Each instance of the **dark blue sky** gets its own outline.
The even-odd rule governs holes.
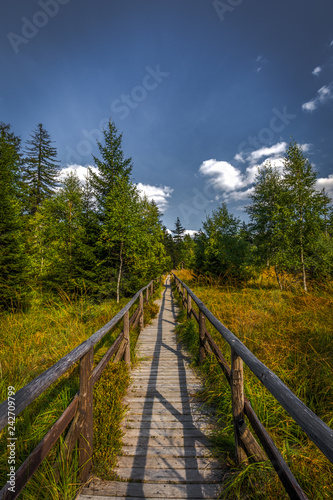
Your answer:
[[[8,0],[1,3],[0,34],[0,62],[2,71],[0,85],[0,120],[9,123],[24,142],[38,123],[42,123],[54,139],[62,165],[92,165],[92,153],[97,155],[96,141],[106,120],[112,118],[123,135],[124,154],[133,158],[133,174],[138,186],[158,201],[163,210],[165,224],[172,229],[178,215],[188,230],[197,230],[208,213],[221,201],[226,200],[231,210],[242,218],[257,167],[269,158],[277,167],[291,136],[301,144],[318,172],[318,188],[325,187],[333,195],[332,141],[333,81],[333,7],[332,0],[279,0],[118,0]]]

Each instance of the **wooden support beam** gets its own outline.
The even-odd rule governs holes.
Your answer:
[[[187,317],[190,318],[191,316],[192,305],[191,304],[191,297],[189,293],[188,292],[187,290]]]
[[[123,321],[123,325],[124,339],[126,342],[125,350],[124,355],[124,359],[129,369],[131,364],[130,359],[130,344],[129,323],[129,312],[127,311],[124,316]]]
[[[247,456],[243,448],[242,442],[240,438],[240,431],[245,424],[243,410],[244,412],[244,397],[243,374],[243,361],[232,348],[231,350],[231,383],[232,403],[232,407],[234,430],[235,442],[236,462],[238,465],[247,461]]]
[[[91,466],[91,461],[93,450],[93,382],[92,378],[93,360],[93,349],[92,347],[84,357],[80,361],[80,379],[79,402],[78,410],[81,427],[79,439],[79,466],[81,469],[80,477],[82,482],[87,482],[88,477]]]
[[[139,300],[140,316],[139,324],[140,326],[140,330],[143,329],[144,325],[144,313],[143,309],[144,305],[143,297],[143,293],[141,291]]]
[[[199,310],[199,361],[201,365],[205,359],[206,355],[205,344],[205,333],[206,329],[205,324],[205,316],[201,310]]]

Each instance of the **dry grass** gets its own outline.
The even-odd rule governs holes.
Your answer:
[[[257,284],[253,282],[242,288],[223,287],[220,283],[210,280],[209,284],[194,279],[193,275],[187,271],[180,271],[176,274],[190,286],[194,292],[223,324],[229,328],[257,357],[280,377],[286,385],[327,424],[332,427],[333,421],[332,395],[333,353],[333,300],[330,289],[318,288],[307,294],[300,291],[281,291],[268,282],[272,277],[262,276]],[[313,444],[249,370],[245,370],[246,392],[258,415],[272,436],[307,495],[312,499],[333,499],[333,488],[331,483],[332,465]],[[230,392],[224,381],[215,381],[219,371],[211,359],[209,366],[205,368],[209,383],[203,396],[220,406],[221,418],[226,426],[223,433],[232,432],[230,406],[220,402],[221,398],[230,398]],[[283,498],[276,482],[269,480],[262,497],[257,491],[247,498]],[[229,347],[217,332],[210,328],[212,334],[228,359]],[[241,474],[242,482],[249,482],[247,475]],[[235,477],[239,481],[239,472],[235,472]]]

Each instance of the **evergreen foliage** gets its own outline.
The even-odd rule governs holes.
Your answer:
[[[52,141],[49,133],[44,129],[42,124],[38,124],[36,129],[31,136],[31,140],[28,139],[25,154],[24,179],[29,189],[28,193],[27,208],[30,214],[34,214],[45,199],[49,198],[55,193],[55,189],[59,186],[58,177],[59,168],[56,149],[52,145]]]
[[[22,301],[22,293],[21,289],[24,282],[27,263],[25,255],[25,249],[23,229],[22,207],[19,201],[21,193],[21,187],[19,174],[21,163],[19,152],[20,148],[20,139],[13,134],[10,130],[10,126],[0,122],[0,183],[1,187],[0,206],[0,309],[17,305]]]

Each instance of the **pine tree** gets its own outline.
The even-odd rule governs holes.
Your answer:
[[[131,158],[124,159],[124,154],[122,148],[122,134],[119,134],[114,122],[110,120],[106,128],[103,132],[104,138],[104,144],[97,142],[101,156],[101,160],[94,156],[93,157],[95,164],[98,169],[98,173],[93,172],[90,168],[91,184],[92,188],[97,201],[97,208],[100,215],[103,219],[107,197],[115,186],[119,179],[129,180],[132,169]]]
[[[10,126],[0,122],[0,183],[1,187],[0,206],[0,307],[8,307],[12,305],[17,305],[21,298],[21,289],[24,284],[25,275],[27,263],[25,253],[22,217],[22,208],[19,201],[21,190],[19,173],[21,162],[19,151],[20,149],[20,139],[13,134],[10,130]]]
[[[56,150],[52,145],[52,141],[49,133],[44,129],[42,124],[39,124],[31,136],[31,140],[28,139],[25,154],[26,154],[24,171],[24,178],[29,188],[29,192],[28,211],[32,214],[34,214],[43,201],[53,195],[59,183],[57,178],[59,169]]]
[[[172,230],[173,235],[174,247],[174,266],[176,267],[182,262],[182,258],[183,238],[185,233],[185,229],[182,225],[178,216],[175,223],[175,228],[176,229]]]

